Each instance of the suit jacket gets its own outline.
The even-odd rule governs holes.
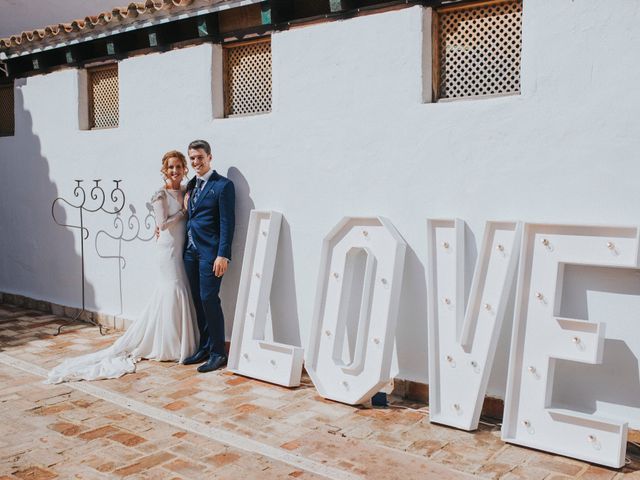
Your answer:
[[[201,257],[206,260],[212,262],[219,256],[231,259],[231,248],[235,224],[235,192],[233,182],[225,177],[221,176],[214,170],[195,202],[193,202],[193,192],[196,182],[195,176],[187,183],[187,190],[190,194],[187,224],[187,231],[191,231],[193,241]]]

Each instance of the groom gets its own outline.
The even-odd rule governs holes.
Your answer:
[[[187,183],[188,200],[185,248],[183,258],[196,310],[200,339],[199,347],[196,353],[184,360],[184,364],[203,363],[196,369],[200,372],[215,371],[228,363],[225,348],[224,320],[219,293],[222,278],[227,269],[231,256],[231,247],[235,224],[235,194],[233,182],[211,169],[212,156],[209,143],[203,140],[195,140],[189,144],[188,155],[196,176]]]

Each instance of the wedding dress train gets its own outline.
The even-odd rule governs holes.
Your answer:
[[[185,234],[185,220],[182,208],[182,198],[185,192],[178,190],[167,190],[163,188],[154,194],[152,201],[157,224],[160,229],[160,235],[155,245],[157,254],[156,263],[157,273],[149,277],[154,279],[156,286],[146,306],[140,316],[114,344],[107,348],[99,351],[66,360],[49,372],[46,382],[51,384],[77,380],[93,380],[119,377],[125,374],[134,372],[138,361],[143,358],[161,361],[182,361],[193,353],[198,343],[198,334],[195,311],[183,263],[182,256]]]

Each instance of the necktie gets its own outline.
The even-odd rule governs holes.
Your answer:
[[[191,198],[191,205],[194,206],[201,191],[202,186],[204,182],[204,179],[197,178],[196,185],[193,191]],[[189,223],[188,226],[187,234],[188,240],[188,246],[192,247],[196,249],[195,243],[193,239],[193,235]]]
[[[202,186],[205,180],[198,178],[197,177],[196,186],[193,193],[193,204],[195,204],[196,203],[201,191]]]

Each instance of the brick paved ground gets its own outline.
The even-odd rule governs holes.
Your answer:
[[[137,372],[119,379],[52,386],[42,384],[42,374],[65,357],[92,351],[110,344],[116,335],[101,337],[96,329],[80,323],[64,329],[58,338],[52,335],[63,319],[5,304],[0,307],[0,479],[101,478],[194,478],[263,479],[298,478],[437,479],[478,477],[508,479],[603,479],[640,478],[640,455],[629,449],[629,464],[622,470],[612,470],[503,443],[497,426],[484,425],[474,434],[429,424],[427,407],[396,402],[388,409],[356,408],[321,399],[307,378],[298,389],[287,389],[223,372],[197,374],[194,367],[147,361],[139,363]]]

